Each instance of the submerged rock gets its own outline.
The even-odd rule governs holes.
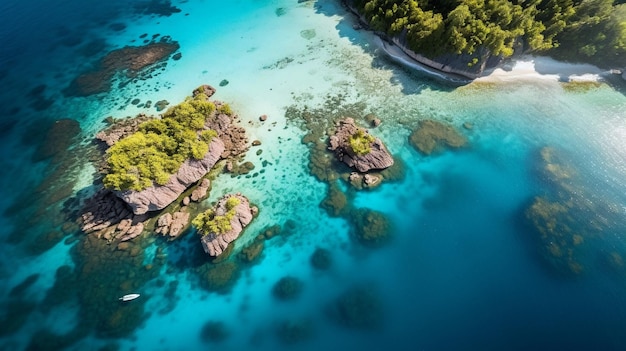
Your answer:
[[[227,195],[221,198],[214,207],[199,215],[194,219],[193,224],[198,228],[198,232],[202,235],[201,241],[204,251],[211,256],[215,257],[221,254],[228,246],[233,241],[238,238],[242,231],[252,220],[259,210],[255,206],[251,206],[247,198],[238,193]]]
[[[280,300],[292,300],[298,297],[302,291],[303,287],[303,283],[300,279],[293,277],[288,276],[280,279],[273,287],[272,292],[274,297]]]
[[[218,343],[223,341],[228,338],[229,334],[223,322],[215,321],[207,321],[203,326],[201,330],[201,336],[200,334],[201,339],[205,342]]]
[[[279,340],[286,344],[293,344],[305,341],[309,339],[313,336],[313,323],[310,319],[307,318],[303,319],[295,319],[285,320],[279,323],[276,330],[277,336]]]
[[[456,148],[464,147],[467,143],[467,139],[451,126],[432,120],[420,120],[417,129],[415,129],[409,137],[410,144],[423,154],[428,155],[445,147]]]
[[[352,210],[349,216],[354,228],[354,234],[357,240],[365,246],[374,247],[379,247],[386,243],[390,240],[391,232],[390,223],[388,218],[383,213],[369,209],[363,208]]]
[[[111,89],[111,81],[117,71],[126,71],[127,76],[137,76],[138,73],[148,67],[168,57],[174,52],[180,48],[178,42],[159,42],[157,43],[152,43],[142,46],[129,46],[111,51],[104,57],[100,61],[96,70],[80,75],[73,80],[65,93],[71,96],[86,96],[106,92]]]
[[[383,308],[381,300],[371,288],[359,286],[350,289],[346,291],[330,304],[328,308],[330,318],[339,324],[350,328],[361,329],[374,329],[378,327],[382,324],[383,312]]]
[[[312,255],[310,259],[311,264],[315,269],[320,270],[327,270],[331,267],[332,263],[332,259],[330,251],[326,249],[322,248],[317,248]]]
[[[337,122],[335,134],[330,137],[330,150],[334,151],[337,158],[349,166],[356,169],[360,172],[366,172],[370,170],[384,169],[393,165],[394,161],[392,157],[381,140],[370,135],[367,130],[356,126],[354,119],[350,118],[346,118]]]

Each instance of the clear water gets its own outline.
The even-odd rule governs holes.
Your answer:
[[[0,70],[1,196],[0,297],[0,349],[95,349],[105,346],[126,350],[263,349],[321,349],[479,350],[578,349],[618,350],[626,348],[625,271],[606,262],[612,253],[626,255],[624,240],[626,159],[626,98],[618,80],[572,91],[557,81],[542,79],[456,85],[398,65],[377,49],[375,36],[352,28],[353,20],[336,1],[185,1],[171,3],[182,11],[165,16],[144,11],[148,2],[106,1],[8,1],[0,3]],[[115,295],[95,301],[85,297],[109,290],[121,268],[103,258],[98,269],[88,271],[76,250],[87,241],[69,225],[62,209],[67,199],[93,190],[94,169],[85,150],[107,116],[121,117],[157,111],[130,104],[131,99],[179,102],[201,83],[218,87],[217,99],[229,102],[238,113],[252,140],[262,140],[260,157],[252,150],[246,157],[265,172],[251,178],[220,176],[214,183],[208,203],[228,192],[241,191],[262,210],[236,246],[241,247],[269,224],[295,223],[290,235],[267,240],[261,263],[242,267],[239,278],[226,293],[208,292],[198,285],[195,269],[205,259],[192,232],[174,243],[145,237],[145,254],[135,276],[142,277],[147,265],[163,257],[157,276],[144,280],[136,290],[143,295],[134,305],[120,306]],[[386,214],[393,224],[393,241],[380,249],[366,249],[350,238],[350,224],[342,218],[330,218],[319,206],[327,187],[308,172],[308,147],[300,142],[304,132],[286,118],[287,107],[318,109],[338,94],[344,97],[337,110],[355,103],[360,113],[375,113],[384,123],[373,131],[406,166],[404,179],[354,195],[353,206],[371,208]],[[523,213],[535,197],[551,191],[535,170],[540,147],[551,146],[563,153],[576,171],[577,190],[595,204],[613,204],[619,214],[591,213],[589,220],[606,216],[609,225],[582,248],[583,274],[563,274],[546,260]],[[92,97],[67,97],[62,93],[71,80],[112,49],[141,43],[141,34],[168,36],[180,43],[182,58],[151,77]],[[434,119],[457,126],[469,139],[469,148],[423,157],[408,144],[410,129],[421,119]],[[328,316],[338,296],[356,286],[374,294],[376,304],[360,306],[361,310],[381,311],[375,329],[349,328]],[[82,130],[69,149],[41,162],[37,156],[53,122],[67,117],[79,123]],[[140,321],[125,335],[102,335],[98,328],[112,320],[91,323],[82,312],[95,304],[104,311],[119,310],[119,324],[139,309]],[[293,301],[280,301],[272,296],[272,286],[284,276],[298,277],[304,283],[301,295]],[[286,343],[279,333],[285,321],[307,325],[308,338]],[[229,336],[219,342],[203,341],[200,332],[207,321],[222,322]],[[323,273],[311,268],[310,257],[317,247],[329,249],[334,265]],[[47,234],[61,237],[48,247],[36,248]],[[35,273],[39,276],[22,290],[14,289]],[[28,93],[44,83],[45,87],[40,95]],[[261,113],[270,116],[265,124],[258,122]],[[470,131],[460,127],[465,121],[474,125]],[[69,284],[74,276],[81,284]],[[229,85],[217,86],[225,78]]]

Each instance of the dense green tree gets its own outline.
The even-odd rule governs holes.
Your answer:
[[[394,36],[404,37],[410,49],[431,58],[447,53],[468,54],[470,58],[469,66],[483,59],[480,53],[486,51],[491,54],[505,57],[513,54],[516,45],[523,43],[525,48],[536,51],[560,54],[575,59],[584,59],[595,63],[618,64],[625,61],[626,41],[626,16],[623,1],[604,0],[354,0],[353,5],[365,16],[373,29]]]
[[[164,115],[162,119],[155,119],[142,123],[139,127],[137,132],[120,140],[107,150],[106,155],[108,170],[103,179],[105,187],[117,190],[142,190],[153,185],[162,185],[166,184],[171,175],[175,173],[186,159],[201,159],[208,152],[210,140],[218,134],[214,131],[205,128],[206,120],[214,115],[215,107],[205,95],[199,94],[169,109]]]

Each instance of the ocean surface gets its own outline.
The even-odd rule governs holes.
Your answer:
[[[621,78],[600,72],[580,83],[568,83],[568,76],[503,80],[452,81],[389,58],[371,33],[354,29],[355,19],[336,1],[255,0],[107,1],[3,0],[0,4],[0,301],[0,350],[274,350],[281,349],[314,350],[626,350],[626,131],[626,84]],[[258,216],[235,243],[235,254],[225,263],[215,264],[204,253],[193,229],[171,242],[150,231],[133,240],[134,250],[124,251],[81,232],[76,223],[76,210],[97,188],[97,153],[91,141],[109,117],[121,118],[141,113],[159,115],[154,103],[162,99],[176,105],[203,83],[218,88],[214,98],[230,104],[252,140],[262,141],[244,157],[256,166],[248,176],[218,175],[204,207],[230,192],[241,192],[261,209]],[[330,186],[310,173],[311,145],[301,142],[307,131],[303,116],[310,116],[325,129],[337,115],[353,116],[363,126],[369,113],[383,121],[370,132],[384,141],[403,173],[372,190],[355,190],[342,180],[335,183],[347,196],[352,208],[372,209],[388,220],[390,240],[376,248],[355,240],[356,225],[350,217],[332,217],[320,206]],[[91,71],[110,50],[166,40],[179,42],[179,59],[170,58],[139,78],[117,73],[109,91],[84,97],[67,93],[76,76]],[[469,141],[466,147],[422,155],[409,142],[409,134],[425,118],[453,126]],[[262,256],[252,264],[241,263],[236,253],[273,224],[283,228],[277,236],[265,241]],[[293,284],[283,299],[276,297],[277,283],[287,276]],[[204,282],[209,271],[226,281],[219,290]],[[311,264],[316,250],[330,266],[320,269]],[[133,292],[142,296],[124,304],[117,297]],[[509,72],[534,62],[508,62]]]

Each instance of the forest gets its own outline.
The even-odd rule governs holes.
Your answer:
[[[354,0],[350,3],[365,17],[372,29],[393,37],[405,37],[408,48],[433,60],[444,54],[468,54],[470,58],[467,64],[472,66],[483,60],[485,48],[492,55],[507,57],[516,52],[540,54],[571,62],[585,62],[608,68],[622,68],[626,66],[626,0]]]

